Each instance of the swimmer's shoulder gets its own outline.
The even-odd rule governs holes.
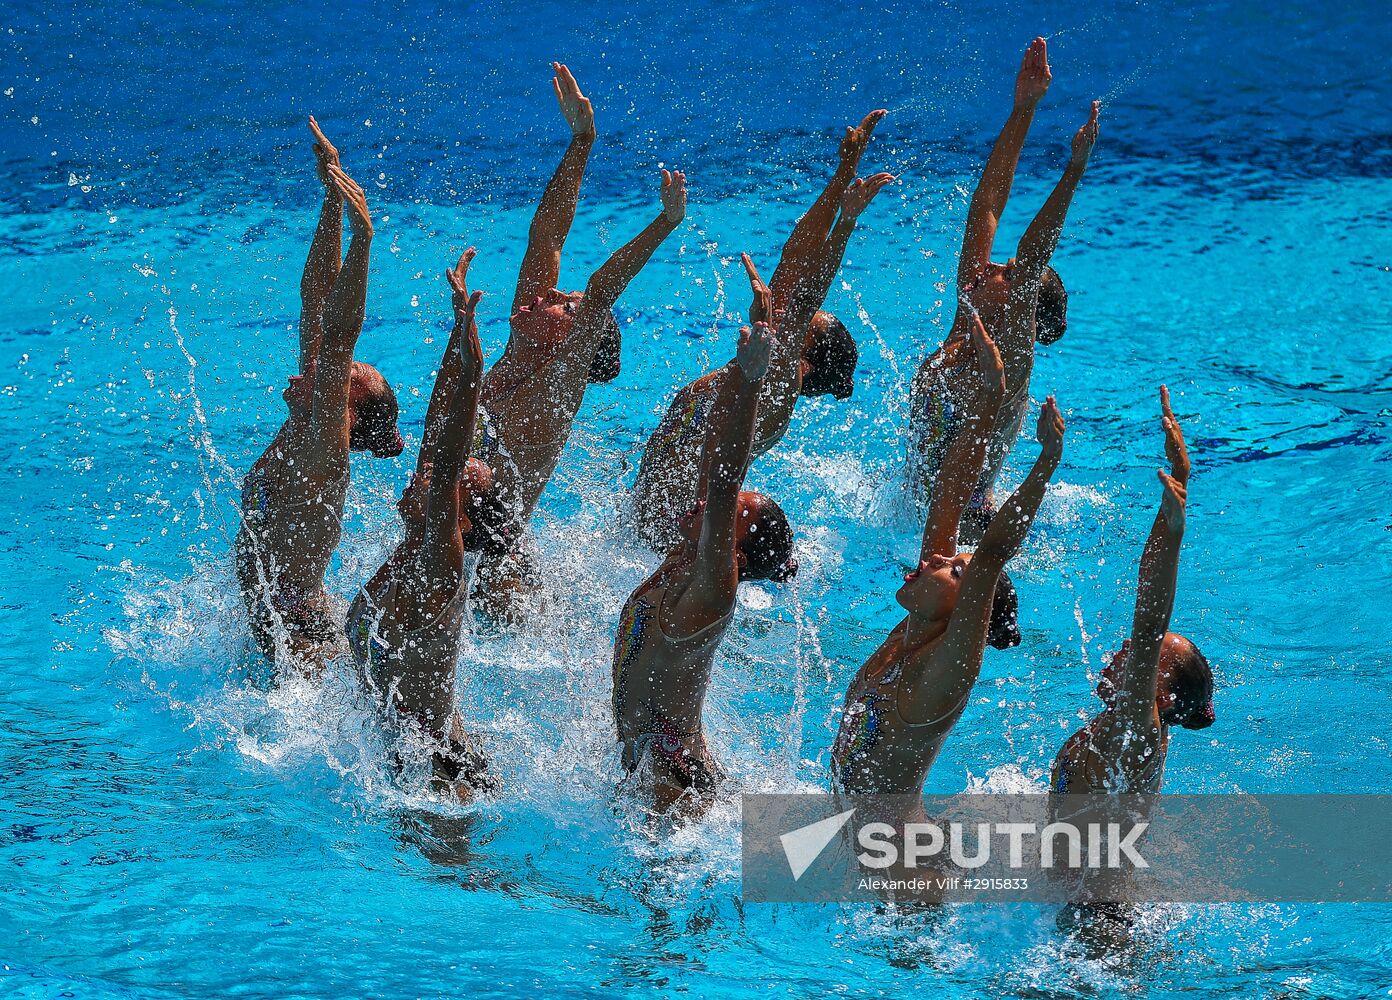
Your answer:
[[[1050,775],[1050,791],[1061,794],[1080,794],[1092,791],[1087,780],[1090,760],[1093,754],[1089,747],[1090,737],[1090,728],[1086,726],[1077,730],[1065,742],[1054,759]]]
[[[970,366],[971,360],[970,354],[964,351],[969,342],[959,339],[948,339],[935,351],[924,359],[913,381],[915,391],[926,392],[942,386],[951,386],[961,379],[964,367]]]

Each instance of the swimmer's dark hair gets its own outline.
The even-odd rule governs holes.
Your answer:
[[[1008,649],[1021,644],[1022,638],[1018,624],[1018,596],[1012,580],[1003,569],[998,578],[994,593],[988,630],[988,644],[996,649]]]
[[[515,520],[509,507],[499,497],[495,486],[475,497],[468,513],[472,528],[462,539],[464,550],[471,552],[481,552],[492,558],[500,558],[508,553],[516,535]]]
[[[804,359],[807,363],[808,370],[802,381],[801,394],[805,396],[831,395],[840,401],[850,397],[854,388],[854,377],[858,361],[858,349],[854,338],[843,324],[833,315],[824,311],[818,311],[813,318],[804,347]]]
[[[1059,275],[1051,266],[1046,265],[1043,271],[1041,285],[1036,308],[1036,341],[1043,345],[1050,345],[1062,338],[1067,328],[1067,309],[1068,295]]]
[[[1161,721],[1168,725],[1178,725],[1189,730],[1200,730],[1212,725],[1216,718],[1213,703],[1213,674],[1208,661],[1193,643],[1185,640],[1187,651],[1172,661],[1164,677],[1165,693],[1174,695],[1174,704],[1161,713]]]
[[[350,433],[350,450],[369,451],[375,457],[394,457],[402,452],[404,444],[397,427],[398,405],[394,391],[376,369],[364,363],[354,361],[350,378],[350,397],[353,402],[354,421]]]
[[[588,374],[588,384],[606,384],[617,378],[621,370],[621,332],[612,309],[605,318],[600,342],[591,362]]]
[[[768,580],[778,583],[786,582],[796,575],[799,566],[792,554],[793,534],[790,524],[782,508],[772,498],[759,494],[762,499],[749,532],[745,537],[741,550],[745,558],[739,574],[739,580]]]

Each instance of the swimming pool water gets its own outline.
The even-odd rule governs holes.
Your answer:
[[[748,297],[736,255],[746,249],[768,274],[791,224],[820,189],[842,127],[878,105],[891,109],[862,165],[903,175],[865,214],[827,304],[859,337],[863,367],[851,402],[804,401],[785,441],[755,466],[750,482],[779,496],[798,528],[801,576],[788,588],[748,586],[712,685],[707,731],[742,790],[822,788],[845,682],[896,619],[892,595],[920,528],[902,490],[907,379],[943,334],[969,188],[1006,112],[1018,55],[1033,34],[1048,35],[1055,80],[1028,143],[997,250],[1005,253],[1053,182],[1090,98],[1104,97],[1102,134],[1055,262],[1072,295],[1068,337],[1038,355],[1033,394],[1056,393],[1070,423],[1064,463],[1018,566],[1025,645],[989,655],[969,708],[929,777],[929,791],[1037,789],[1060,742],[1093,707],[1090,678],[1128,629],[1136,560],[1158,498],[1155,385],[1169,383],[1196,462],[1176,621],[1216,665],[1218,724],[1174,737],[1166,788],[1186,792],[1389,792],[1389,415],[1392,411],[1392,176],[1384,56],[1392,34],[1383,5],[1142,4],[805,6],[707,4],[639,11],[609,3],[276,7],[254,4],[22,7],[0,23],[1,404],[7,496],[0,508],[0,991],[31,997],[597,995],[639,986],[700,996],[1121,996],[1366,997],[1392,989],[1392,913],[1380,906],[1156,907],[1131,952],[1098,959],[1059,933],[1047,906],[965,906],[928,918],[862,908],[745,906],[739,902],[737,805],[662,837],[645,836],[615,792],[608,663],[618,605],[655,561],[623,531],[623,484],[676,386],[727,358]],[[249,656],[229,553],[238,483],[283,416],[279,393],[293,364],[298,281],[318,198],[302,119],[315,113],[368,193],[378,224],[361,357],[379,365],[400,393],[409,450],[396,461],[355,460],[345,535],[329,583],[346,598],[395,542],[394,500],[408,473],[449,316],[441,270],[473,243],[486,355],[496,358],[530,213],[567,137],[549,89],[548,60],[567,60],[596,107],[599,132],[562,278],[572,288],[655,209],[659,167],[688,171],[689,217],[623,298],[624,375],[590,394],[536,523],[555,606],[522,634],[468,634],[460,667],[462,710],[487,735],[507,790],[474,814],[429,814],[421,797],[395,786],[347,671],[270,690]],[[1034,453],[1027,443],[1007,468],[1012,483]]]

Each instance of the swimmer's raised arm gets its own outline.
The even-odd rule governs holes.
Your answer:
[[[337,166],[329,166],[326,173],[347,207],[352,233],[348,254],[324,308],[324,327],[313,386],[310,428],[320,438],[322,452],[327,459],[330,449],[347,453],[350,429],[347,417],[348,392],[354,350],[364,321],[369,259],[373,230],[370,214],[362,189]]]
[[[1154,710],[1162,640],[1169,628],[1176,590],[1179,559],[1184,530],[1190,465],[1184,437],[1171,408],[1167,387],[1161,386],[1162,416],[1170,473],[1156,470],[1163,487],[1161,504],[1141,558],[1136,602],[1132,630],[1119,680],[1115,709],[1118,715],[1135,728],[1151,725]]]
[[[840,213],[829,235],[810,256],[802,277],[783,299],[773,292],[774,310],[780,313],[776,326],[774,362],[765,381],[755,437],[764,440],[776,428],[785,427],[790,419],[801,390],[804,350],[808,330],[816,313],[821,307],[843,259],[848,242],[860,215],[879,192],[895,179],[891,173],[881,172],[864,179],[857,179],[846,188],[839,205]]]
[[[596,136],[592,104],[581,92],[572,74],[564,64],[553,63],[553,88],[561,111],[572,131],[572,139],[545,191],[531,224],[528,241],[512,306],[512,312],[558,285],[561,253],[574,219],[584,171]]]
[[[467,335],[462,308],[467,302],[467,296],[461,299],[459,290],[456,286],[456,277],[462,287],[469,266],[476,254],[476,247],[469,247],[463,253],[455,269],[445,271],[446,278],[452,290],[452,304],[454,312],[454,325],[436,379],[428,407],[416,472],[418,477],[433,463],[444,421],[452,401],[463,383],[464,368],[462,346]],[[472,440],[471,436],[466,443],[466,448]]]
[[[576,315],[572,340],[579,348],[596,345],[610,311],[627,286],[649,261],[653,253],[684,219],[686,204],[685,174],[679,171],[671,172],[664,169],[662,173],[661,198],[662,210],[641,232],[613,254],[590,278]]]
[[[911,712],[916,719],[945,717],[976,681],[986,644],[995,589],[1004,564],[1016,553],[1026,537],[1051,479],[1061,459],[1065,426],[1053,396],[1049,396],[1040,411],[1037,434],[1042,450],[1028,476],[992,519],[962,576],[959,596],[940,645],[932,655],[945,664],[975,664],[975,669],[963,672],[960,685],[946,686],[936,682],[932,672],[921,675],[922,681],[910,688]]]
[[[952,557],[957,553],[959,524],[979,479],[991,434],[1004,394],[1004,370],[1000,355],[977,313],[971,312],[970,333],[973,349],[973,360],[979,380],[977,391],[965,414],[962,428],[955,435],[944,458],[934,487],[922,541],[920,561],[927,561],[934,555]]]
[[[859,162],[878,124],[888,112],[882,109],[869,112],[857,127],[848,126],[839,148],[839,163],[827,185],[812,206],[797,223],[783,249],[770,283],[779,308],[812,268],[835,222],[838,209],[847,189],[856,178]]]
[[[340,166],[338,151],[323,134],[314,118],[310,116],[307,122],[315,138],[312,148],[316,158],[316,173],[324,189],[324,198],[301,280],[299,375],[307,375],[317,357],[323,330],[323,311],[341,266],[342,251],[341,247],[343,199],[328,175],[328,166]]]
[[[446,353],[457,355],[460,378],[440,428],[428,494],[426,524],[428,551],[445,556],[452,568],[462,563],[463,550],[459,524],[459,479],[465,465],[475,430],[482,379],[483,359],[475,313],[483,292],[469,293],[466,286],[467,269],[474,253],[471,247],[461,257],[457,267],[444,272],[451,288],[455,325]]]
[[[887,172],[879,172],[867,178],[857,178],[846,190],[840,202],[840,215],[821,249],[814,257],[807,278],[791,295],[788,306],[788,314],[805,326],[823,303],[844,258],[846,248],[860,216],[877,194],[898,178]]]
[[[1009,197],[1019,157],[1037,105],[1047,91],[1051,78],[1044,38],[1036,38],[1028,47],[1016,79],[1013,108],[988,159],[970,204],[958,270],[959,289],[966,286],[990,260],[995,234]]]
[[[1015,265],[1012,271],[1005,323],[999,345],[1009,364],[1013,356],[1026,365],[1032,365],[1034,348],[1036,308],[1044,272],[1056,249],[1074,195],[1085,170],[1097,137],[1100,102],[1093,101],[1089,119],[1074,135],[1069,163],[1055,188],[1030,224],[1017,246]]]
[[[1070,160],[1060,180],[1025,232],[1017,247],[1016,265],[1025,269],[1025,277],[1036,281],[1055,251],[1074,195],[1085,170],[1098,135],[1100,106],[1100,101],[1093,101],[1089,120],[1078,129],[1073,138]]]
[[[767,324],[757,322],[752,328],[742,328],[735,358],[724,370],[717,398],[710,415],[710,429],[705,438],[698,496],[702,498],[701,527],[691,585],[704,599],[731,601],[739,580],[736,556],[736,520],[740,509],[739,496],[752,449],[755,416],[758,408],[759,384],[769,369],[774,334]]]

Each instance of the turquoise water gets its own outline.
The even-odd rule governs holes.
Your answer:
[[[982,906],[911,918],[860,908],[741,905],[736,805],[658,839],[644,835],[618,797],[608,706],[609,654],[618,605],[653,564],[618,517],[643,443],[676,387],[729,356],[747,295],[736,255],[747,249],[765,269],[826,173],[839,129],[876,105],[892,109],[863,164],[904,176],[867,211],[828,303],[861,341],[862,370],[851,402],[804,401],[787,438],[750,475],[794,517],[802,574],[787,588],[750,586],[715,673],[707,729],[743,791],[823,788],[840,697],[857,666],[896,620],[892,595],[921,528],[902,494],[906,383],[942,332],[969,187],[1004,115],[1019,50],[1037,32],[1050,36],[1055,81],[1027,148],[999,246],[1011,245],[1052,183],[1089,98],[1104,96],[1102,135],[1055,264],[1071,290],[1070,334],[1037,362],[1033,394],[1056,393],[1070,423],[1065,461],[1018,566],[1025,645],[989,655],[971,705],[929,778],[929,791],[1039,789],[1057,746],[1093,706],[1090,677],[1128,629],[1136,560],[1158,496],[1152,471],[1162,460],[1153,388],[1169,383],[1196,461],[1176,623],[1216,665],[1218,724],[1174,737],[1166,787],[1182,792],[1390,792],[1385,724],[1392,706],[1388,412],[1392,412],[1392,178],[1384,59],[1392,29],[1380,4],[1308,11],[1232,3],[1163,11],[1121,2],[1033,11],[998,4],[870,11],[705,5],[645,13],[545,4],[436,12],[411,4],[289,13],[230,4],[17,12],[0,29],[1,393],[8,495],[1,510],[0,989],[22,996],[290,997],[604,994],[639,985],[701,996],[935,995],[1381,997],[1392,987],[1392,914],[1380,906],[1156,907],[1132,952],[1099,961],[1056,930],[1050,907]],[[441,269],[474,243],[486,356],[496,358],[531,209],[565,141],[545,68],[565,58],[595,103],[600,130],[562,280],[574,287],[655,208],[658,167],[685,168],[692,186],[688,219],[620,303],[625,374],[591,393],[535,524],[555,602],[551,616],[518,635],[466,635],[460,673],[463,712],[488,737],[506,791],[472,815],[430,816],[424,798],[395,786],[347,670],[269,691],[250,656],[229,556],[239,479],[281,420],[279,393],[293,365],[298,282],[317,198],[302,119],[316,113],[367,191],[379,223],[361,357],[378,364],[400,393],[408,451],[396,461],[357,460],[332,591],[348,597],[395,543],[394,500],[408,473],[449,316]]]

